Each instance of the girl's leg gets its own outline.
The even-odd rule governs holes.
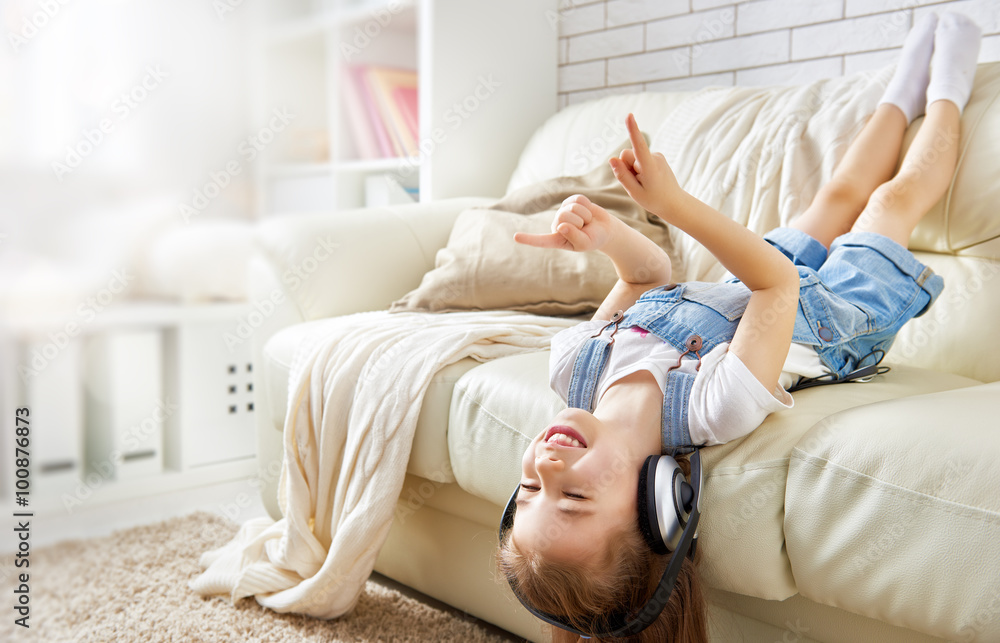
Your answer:
[[[943,195],[950,183],[957,162],[960,112],[957,106],[949,100],[939,100],[928,106],[925,119],[905,158],[897,175],[877,188],[851,230],[857,232],[875,232],[890,238],[905,247],[915,226]]]
[[[981,31],[975,23],[959,14],[950,13],[943,15],[937,29],[932,66],[932,77],[927,91],[928,103],[925,120],[907,153],[897,175],[876,189],[851,231],[879,233],[906,247],[913,229],[922,218],[944,194],[950,184],[957,162],[961,112],[970,96],[978,55]]]
[[[876,188],[891,178],[895,169],[907,124],[907,118],[899,108],[891,104],[881,104],[849,147],[844,157],[838,164],[831,179],[818,192],[805,212],[788,225],[807,233],[828,248],[835,238],[849,231],[865,207]]]
[[[937,16],[932,13],[926,15],[909,33],[904,44],[896,70],[875,113],[849,147],[845,155],[836,168],[832,178],[817,194],[807,210],[789,225],[806,232],[828,247],[836,237],[851,230],[852,226],[865,207],[874,190],[893,176],[906,129],[909,123],[924,111],[929,76],[928,69],[933,51]]]

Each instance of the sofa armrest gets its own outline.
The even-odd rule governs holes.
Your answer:
[[[283,451],[282,426],[273,422],[275,401],[270,398],[269,369],[263,346],[279,331],[296,323],[384,308],[418,285],[425,272],[433,268],[436,252],[446,245],[453,223],[462,210],[495,201],[487,198],[458,198],[427,203],[319,214],[306,214],[271,218],[260,223],[255,230],[257,252],[248,265],[248,285],[251,310],[240,322],[234,341],[250,341],[252,346],[258,451],[258,480],[265,505],[272,517],[280,517],[276,492]]]
[[[1000,640],[1000,547],[1000,499],[995,491],[1000,487],[1000,431],[996,431],[1000,407],[1000,381],[941,392],[869,404],[832,415],[812,428],[792,451],[786,489],[784,529],[789,560],[800,593],[811,600],[950,640]]]
[[[352,210],[331,214],[312,214],[270,218],[257,225],[256,242],[259,253],[270,266],[284,297],[297,309],[304,321],[386,308],[390,303],[418,285],[424,273],[433,267],[436,252],[446,244],[452,225],[459,213],[467,208],[492,202],[483,198],[461,198],[419,204]],[[266,291],[260,291],[251,283],[251,299],[271,298],[274,279]]]

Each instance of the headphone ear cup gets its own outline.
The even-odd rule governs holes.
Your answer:
[[[660,458],[656,455],[650,455],[645,461],[640,472],[638,486],[638,496],[637,507],[640,532],[649,547],[657,554],[667,554],[668,550],[661,536],[657,518],[657,500],[655,492],[655,478],[656,468]]]

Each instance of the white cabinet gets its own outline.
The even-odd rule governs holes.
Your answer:
[[[154,302],[130,302],[109,306],[91,318],[45,316],[8,319],[0,327],[0,352],[10,376],[0,382],[0,407],[9,419],[15,408],[29,407],[31,415],[31,508],[42,514],[73,513],[87,506],[243,478],[249,480],[256,475],[255,411],[250,342],[238,336],[241,322],[254,313],[246,303],[184,305]],[[12,473],[0,467],[0,509],[14,502]],[[0,454],[12,462],[13,422],[7,422]]]
[[[532,131],[557,109],[557,28],[555,0],[396,0],[308,2],[269,1],[261,8],[255,40],[256,119],[263,129],[276,109],[292,115],[287,126],[261,150],[261,162],[257,164],[258,201],[262,215],[304,210],[331,210],[365,205],[366,178],[387,173],[405,186],[419,186],[420,202],[459,196],[500,196]],[[418,154],[406,157],[362,158],[345,100],[346,65],[373,65],[415,70],[418,76]]]

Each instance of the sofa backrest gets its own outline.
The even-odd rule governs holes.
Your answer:
[[[633,113],[641,128],[650,138],[673,111],[691,93],[683,92],[648,92],[611,96],[569,106],[549,118],[533,135],[520,156],[518,164],[508,184],[508,192],[551,178],[583,174],[607,161],[612,151],[629,138],[624,123],[628,113]]]
[[[938,302],[924,315],[905,326],[888,356],[888,361],[960,374],[984,381],[1000,381],[1000,333],[995,322],[1000,319],[1000,107],[1000,63],[980,64],[971,98],[963,114],[959,162],[949,191],[922,221],[911,238],[910,247],[919,259],[944,276],[947,287]],[[672,113],[694,92],[648,92],[607,97],[573,105],[557,113],[537,130],[523,152],[507,189],[511,190],[557,176],[581,174],[606,161],[612,149],[627,138],[623,119],[631,111],[655,145],[655,133],[670,127]],[[911,124],[904,143],[904,154],[923,121],[922,117]],[[732,216],[747,221],[746,213],[735,212]],[[755,91],[772,93],[780,88],[764,88]],[[825,181],[833,168],[823,168]],[[746,87],[731,90],[746,92]]]

